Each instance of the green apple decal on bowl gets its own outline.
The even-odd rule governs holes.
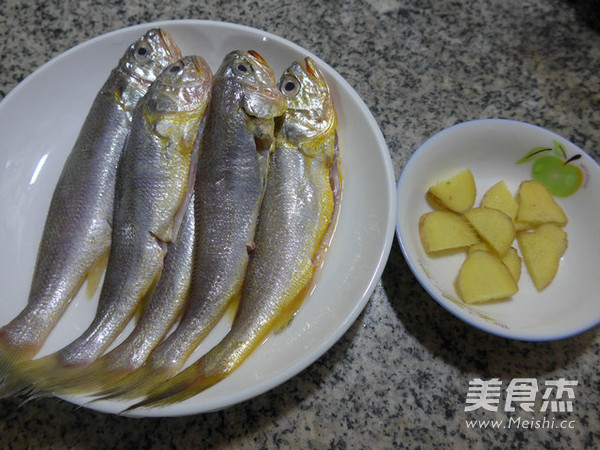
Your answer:
[[[544,184],[555,197],[564,197],[572,195],[580,188],[583,183],[584,176],[581,168],[569,163],[582,157],[579,154],[567,159],[566,151],[563,145],[554,139],[553,144],[553,148],[547,147],[536,147],[532,149],[522,158],[516,163],[519,164],[535,159],[532,168],[532,178]],[[552,150],[554,155],[544,154]]]

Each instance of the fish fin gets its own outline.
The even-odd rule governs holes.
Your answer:
[[[273,323],[271,330],[275,333],[279,333],[289,326],[298,310],[306,297],[309,295],[313,288],[313,282],[311,282],[312,276],[314,272],[314,268],[311,264],[307,269],[304,274],[300,274],[305,281],[298,282],[304,285],[302,287],[298,292],[290,301],[288,301],[279,313]]]
[[[158,386],[141,401],[132,405],[123,412],[129,411],[143,407],[154,407],[165,406],[186,400],[212,386],[226,377],[228,373],[222,372],[211,374],[206,373],[203,357],[200,360],[178,374]]]
[[[65,371],[69,370],[69,380],[61,382],[61,384],[56,388],[59,389],[58,393],[65,394],[88,394],[94,392],[101,387],[102,379],[108,375],[108,369],[103,361],[97,360],[93,363],[82,368],[76,368],[64,369]]]
[[[333,208],[329,225],[322,238],[320,245],[313,258],[313,265],[317,268],[323,267],[325,256],[330,247],[338,222],[342,197],[342,173],[340,167],[340,163],[338,143],[338,136],[336,132],[334,143],[334,153],[331,163],[329,180],[333,198]]]
[[[147,363],[135,371],[125,373],[120,377],[115,379],[105,378],[102,389],[94,394],[97,398],[96,400],[107,400],[120,398],[123,399],[132,399],[143,396],[154,389],[175,374],[163,369],[157,369]]]
[[[17,362],[25,358],[10,349],[5,343],[1,332],[0,334],[0,383],[6,377],[17,363]]]
[[[241,291],[239,291],[235,294],[234,294],[230,300],[224,315],[229,322],[233,322],[239,306],[241,297]]]
[[[158,387],[167,380],[176,375],[180,368],[167,365],[153,363],[150,357],[139,369],[129,373],[117,380],[109,380],[105,383],[104,388],[95,394],[99,400],[106,400],[118,398],[132,399],[146,395]],[[236,313],[241,299],[241,291],[238,291],[232,295],[225,310],[219,317],[225,317],[228,321],[233,322]],[[186,358],[190,355],[196,346],[192,346]],[[212,325],[208,330],[212,329]]]
[[[135,322],[138,322],[140,318],[144,313],[159,281],[162,273],[161,270],[154,278],[150,285],[148,289],[143,295],[137,305],[135,310],[134,315]]]
[[[101,358],[86,366],[74,368],[64,368],[63,370],[68,372],[69,379],[61,382],[53,387],[56,393],[65,394],[92,394],[103,388],[107,383],[116,381],[126,376],[127,372],[122,370],[111,369],[104,359]],[[50,383],[47,383],[46,389],[51,389]]]
[[[0,399],[9,397],[17,395],[25,392],[32,387],[30,384],[17,374],[11,371],[6,373],[2,376],[0,376]]]
[[[31,380],[23,374],[23,365],[31,363],[32,359],[40,348],[34,346],[24,347],[16,347],[9,344],[2,330],[0,330],[0,398],[6,398],[12,396],[23,394],[27,397],[31,396],[33,390]]]
[[[35,389],[39,396],[43,396],[42,393],[46,389],[37,389],[36,384],[37,378],[43,379],[55,367],[52,355],[46,357],[34,360],[28,360],[17,362],[5,376],[2,382],[1,396],[5,397],[10,395],[14,395],[29,389]],[[58,359],[55,360],[58,364]]]
[[[23,381],[34,387],[36,394],[40,396],[54,394],[75,394],[88,392],[89,389],[80,384],[81,380],[85,380],[83,373],[85,366],[67,366],[63,365],[57,352],[43,357],[21,363],[14,372],[21,377]]]
[[[87,275],[86,294],[88,298],[92,298],[100,285],[101,280],[107,266],[109,254],[108,248],[100,257],[96,259],[88,270]]]

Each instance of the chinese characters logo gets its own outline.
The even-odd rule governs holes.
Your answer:
[[[562,378],[555,380],[546,380],[544,386],[540,387],[537,380],[532,378],[515,378],[507,385],[503,411],[512,412],[518,407],[527,412],[533,412],[536,399],[541,391],[541,402],[540,412],[573,412],[574,388],[579,382]],[[490,411],[497,411],[501,403],[501,397],[502,381],[497,378],[486,380],[476,378],[469,382],[469,390],[467,394],[465,411],[473,411],[479,409],[484,409]]]

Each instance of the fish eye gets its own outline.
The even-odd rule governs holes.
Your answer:
[[[170,73],[175,74],[179,73],[182,69],[183,68],[179,65],[175,65],[170,68]]]
[[[145,62],[149,60],[151,55],[151,49],[144,43],[138,43],[134,49],[134,58],[139,62]]]
[[[300,85],[299,81],[292,77],[288,76],[281,82],[280,87],[281,92],[286,96],[289,97],[295,96],[299,91]]]
[[[238,75],[244,76],[250,72],[251,72],[251,66],[247,62],[238,59],[234,62],[233,67],[234,72]]]

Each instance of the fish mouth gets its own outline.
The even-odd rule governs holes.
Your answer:
[[[203,58],[197,56],[193,56],[192,59],[194,65],[196,70],[198,73],[203,75],[208,81],[206,82],[211,83],[212,81],[212,73],[210,68],[206,62]]]
[[[251,85],[246,85],[247,91],[243,96],[241,104],[241,108],[244,113],[251,118],[266,119],[274,118],[282,115],[286,111],[287,103],[285,99],[278,88],[266,88],[264,85],[259,87]]]
[[[175,41],[170,34],[165,30],[160,28],[156,31],[158,31],[159,37],[164,46],[170,54],[177,57],[181,58],[181,52],[178,46]]]
[[[267,67],[269,67],[268,63],[266,61],[257,51],[253,50],[248,50],[248,53],[258,60],[261,63]]]
[[[310,58],[306,57],[303,62],[304,64],[303,68],[305,72],[306,72],[310,75],[316,78],[316,74],[313,68]]]
[[[279,91],[262,89],[254,89],[251,95],[247,95],[242,103],[241,108],[248,117],[262,119],[274,118],[282,115],[286,108],[286,103]]]
[[[306,57],[303,61],[298,61],[298,64],[303,71],[311,78],[321,86],[327,86],[326,82],[323,75],[315,63],[310,57]]]
[[[276,112],[270,117],[276,117],[282,114],[286,106],[286,102],[277,86],[268,89],[264,84],[261,88],[256,87],[253,89],[253,94],[271,105],[271,109],[281,112]],[[246,52],[258,61],[258,62],[270,71],[270,67],[266,60],[255,50],[250,49]],[[247,114],[251,116],[257,116],[246,110]],[[254,87],[250,85],[249,87]]]

